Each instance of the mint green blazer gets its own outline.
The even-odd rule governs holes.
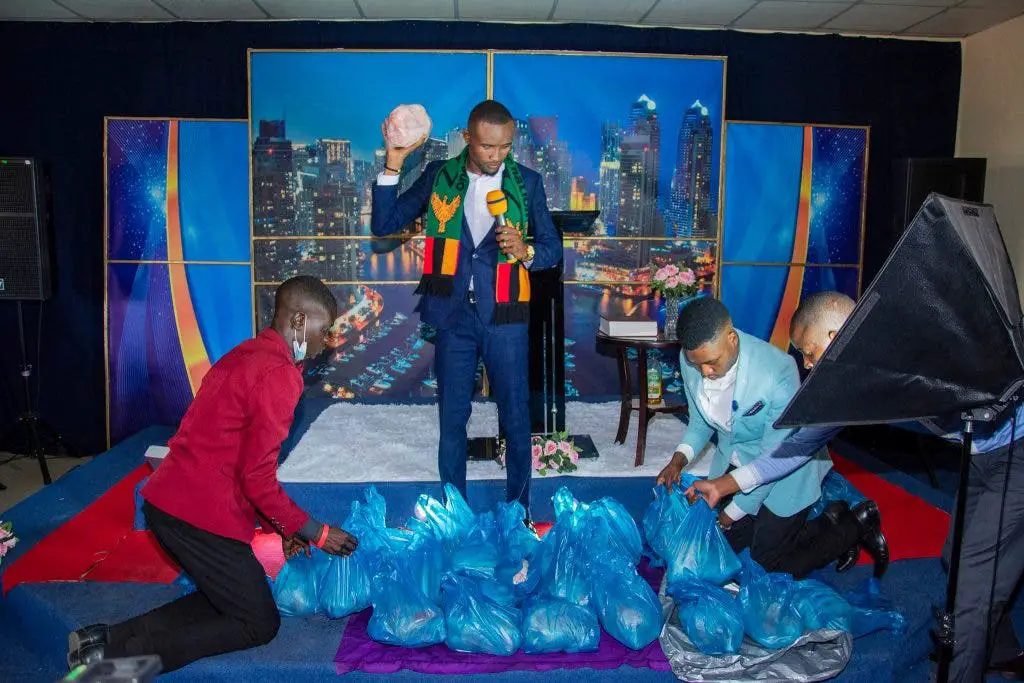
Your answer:
[[[717,431],[718,446],[713,456],[709,473],[710,478],[722,476],[729,469],[731,456],[735,451],[741,464],[745,465],[777,446],[793,430],[772,427],[795,393],[799,384],[799,374],[793,358],[765,341],[737,330],[740,342],[736,384],[734,389],[732,428],[717,424],[705,414],[699,399],[702,378],[698,369],[689,365],[684,354],[680,353],[680,365],[686,398],[689,405],[689,422],[682,443],[689,445],[698,455]],[[776,515],[788,517],[817,502],[821,494],[821,482],[833,465],[827,450],[822,448],[811,460],[781,480],[760,486],[750,493],[737,493],[733,499],[737,506],[749,515],[757,514],[763,504]]]

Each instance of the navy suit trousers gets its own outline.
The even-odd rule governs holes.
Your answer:
[[[441,483],[452,483],[465,497],[466,491],[467,429],[479,358],[483,359],[499,414],[499,420],[506,439],[507,501],[520,501],[529,514],[529,500],[532,469],[528,373],[529,361],[527,324],[488,325],[482,321],[476,306],[466,301],[453,325],[437,332],[435,355],[435,370],[439,389],[440,435],[438,462]]]

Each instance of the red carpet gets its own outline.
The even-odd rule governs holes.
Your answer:
[[[133,531],[135,505],[134,487],[152,471],[148,463],[134,470],[79,514],[58,528],[11,564],[3,574],[2,586],[5,593],[18,584],[55,581],[82,581],[171,583],[179,575],[180,569],[160,548],[149,531]],[[876,501],[882,514],[883,530],[889,542],[892,560],[939,557],[948,528],[949,515],[878,476],[833,453],[834,467],[868,498]],[[543,535],[552,525],[538,523],[538,531]],[[860,563],[865,564],[872,560],[863,552]]]
[[[845,477],[867,498],[875,501],[881,514],[883,532],[888,541],[891,560],[939,557],[951,522],[948,514],[877,475],[843,458],[832,451],[834,469]],[[860,564],[871,564],[871,558],[865,553],[861,553]]]
[[[40,541],[10,565],[3,574],[4,594],[19,583],[34,582],[91,580],[96,581],[170,583],[179,575],[180,569],[162,550],[148,531],[133,531],[135,505],[134,492],[135,485],[153,471],[147,463],[132,471],[86,508]]]

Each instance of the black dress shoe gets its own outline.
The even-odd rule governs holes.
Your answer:
[[[874,578],[881,578],[887,570],[890,560],[887,541],[881,531],[880,514],[876,504],[872,501],[865,501],[855,506],[851,510],[860,531],[860,544],[871,556],[874,562]]]
[[[863,536],[872,530],[880,529],[881,524],[880,517],[880,513],[874,501],[866,500],[853,507],[850,511],[853,515]]]
[[[823,510],[822,515],[828,519],[833,524],[838,525],[843,517],[850,511],[848,503],[843,500],[837,500],[829,503]]]
[[[93,652],[96,647],[100,648],[100,658],[102,658],[102,648],[108,643],[108,627],[104,624],[93,624],[71,632],[68,637],[68,662],[71,667],[83,663],[82,658],[87,650]]]

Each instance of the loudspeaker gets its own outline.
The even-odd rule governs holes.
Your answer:
[[[950,198],[977,203],[984,202],[986,158],[904,158],[893,161],[893,186],[892,205],[888,223],[870,231],[865,245],[863,282],[866,287],[873,280],[930,193],[937,193]]]
[[[52,294],[48,188],[41,164],[31,158],[0,158],[0,300],[32,300],[41,301],[49,298]]]
[[[983,158],[910,158],[894,161],[895,199],[893,215],[893,246],[913,219],[930,193],[936,193],[947,197],[975,203],[983,203],[987,160]]]

